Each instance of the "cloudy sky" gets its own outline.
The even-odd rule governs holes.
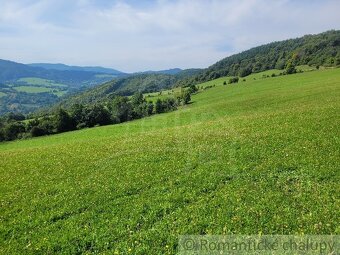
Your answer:
[[[0,0],[0,58],[26,63],[38,62],[61,63],[76,65],[98,65],[115,68],[127,72],[175,68],[206,67],[227,56],[271,41],[297,37],[307,34],[317,33],[332,29],[340,29],[340,0],[182,0]]]

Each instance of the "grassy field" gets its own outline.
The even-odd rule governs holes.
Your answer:
[[[35,93],[52,92],[53,90],[54,89],[43,87],[27,86],[17,86],[19,87],[15,87],[13,88],[19,92]]]
[[[22,78],[17,81],[20,82],[24,82],[30,85],[39,85],[47,87],[51,86],[53,87],[57,86],[58,87],[67,87],[67,85],[54,82],[55,81],[39,78],[32,77],[28,77],[26,78]]]
[[[249,79],[236,85],[217,86],[194,95],[192,104],[173,112],[118,125],[95,128],[35,139],[0,144],[0,254],[176,254],[178,234],[340,234],[339,172],[340,144],[340,69],[335,69],[262,79]]]
[[[5,94],[7,93],[1,92],[0,92],[0,98],[7,95]]]

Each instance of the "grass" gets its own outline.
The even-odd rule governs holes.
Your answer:
[[[66,94],[68,92],[66,91],[56,91],[58,92],[53,92],[53,94],[59,97],[60,97]]]
[[[15,87],[13,88],[19,92],[34,93],[35,93],[52,92],[53,90],[53,89],[45,87],[41,87],[27,86],[17,86],[19,87]]]
[[[2,92],[0,92],[0,98],[6,96],[6,93]]]
[[[146,93],[145,92],[144,96],[147,101],[151,101],[155,103],[158,100],[156,99],[160,99],[162,100],[166,98],[173,97],[174,97],[176,93],[180,93],[181,92],[181,88],[173,88],[175,89],[168,90],[164,90],[160,92]]]
[[[95,128],[35,139],[0,144],[0,254],[176,254],[178,234],[340,234],[339,220],[340,214],[339,198],[340,118],[340,69],[335,69],[255,80],[249,79],[236,85],[217,86],[193,96],[193,103],[177,111],[118,125]]]
[[[47,87],[64,87],[68,87],[67,85],[59,83],[56,83],[55,81],[39,78],[31,77],[28,77],[24,78],[18,79],[18,82],[22,82],[26,83],[30,85],[39,85]]]

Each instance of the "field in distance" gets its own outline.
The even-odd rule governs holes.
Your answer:
[[[178,234],[340,234],[338,222],[340,215],[339,201],[340,95],[340,69],[308,72],[262,79],[249,79],[236,85],[216,86],[192,96],[193,103],[176,111],[122,124],[88,129],[46,137],[0,144],[1,211],[0,238],[0,254],[66,254],[87,253],[110,254],[176,254]]]

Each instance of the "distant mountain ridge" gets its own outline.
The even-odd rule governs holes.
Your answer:
[[[31,64],[26,64],[29,66],[43,68],[47,70],[51,70],[68,71],[80,71],[98,73],[108,74],[115,75],[122,75],[127,73],[125,73],[115,69],[107,68],[99,66],[83,66],[85,67],[79,66],[71,66],[59,63],[58,64],[44,63],[33,63]]]
[[[95,74],[95,73],[86,72],[82,71],[77,71],[63,70],[65,71],[57,70],[49,70],[39,67],[35,67],[7,60],[0,60],[0,82],[5,82],[27,77],[32,77],[48,79],[61,81],[70,84],[80,83],[84,81],[91,80]]]
[[[29,66],[42,68],[48,70],[69,71],[81,71],[99,73],[115,75],[121,76],[124,75],[128,75],[149,74],[166,74],[175,75],[179,73],[184,70],[178,68],[174,68],[156,71],[152,70],[138,72],[130,73],[123,72],[115,69],[98,66],[72,66],[60,63],[56,64],[48,63],[34,63],[30,64],[26,64]]]
[[[153,74],[151,73],[158,74],[166,74],[175,75],[183,71],[182,69],[178,68],[173,68],[171,69],[164,70],[154,71],[150,70],[148,71],[138,72],[135,74]]]

